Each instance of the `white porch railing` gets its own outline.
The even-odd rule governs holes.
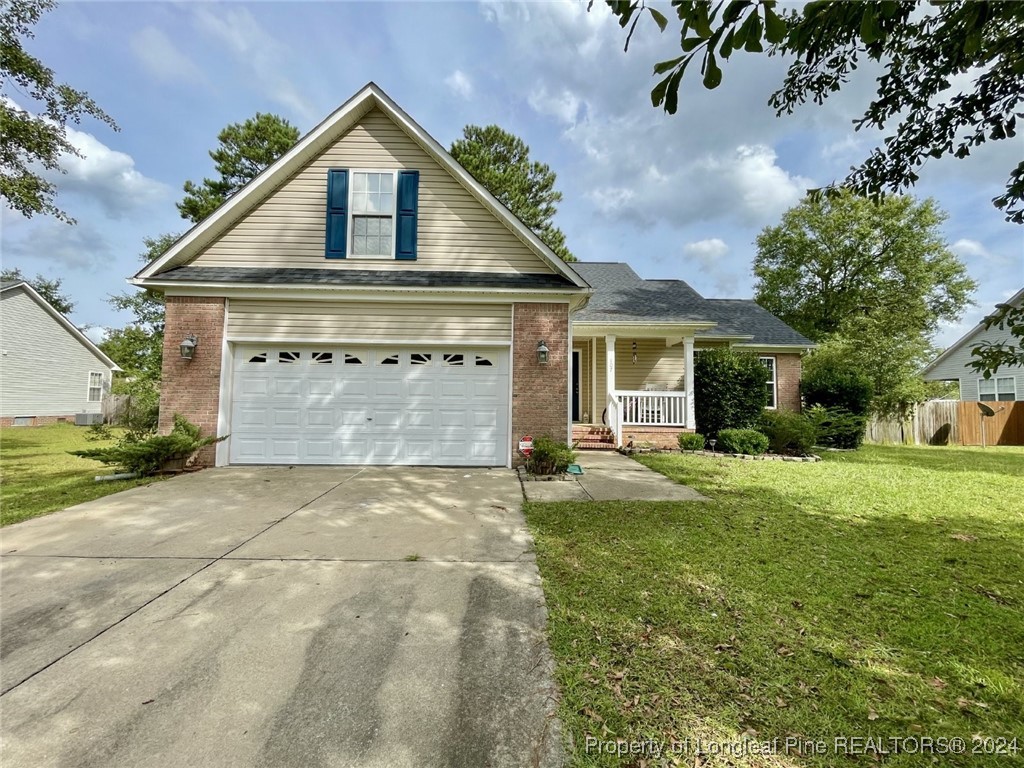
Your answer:
[[[620,424],[625,425],[674,426],[686,427],[686,393],[677,391],[615,391],[614,394],[618,402],[618,411],[620,415]]]
[[[622,428],[626,426],[665,426],[687,428],[687,393],[680,391],[630,391],[616,390],[610,393],[607,414],[608,425],[614,432],[617,445],[621,445]]]

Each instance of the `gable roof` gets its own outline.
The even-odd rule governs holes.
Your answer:
[[[574,315],[574,323],[706,323],[714,326],[697,332],[697,338],[731,340],[741,345],[810,348],[816,345],[752,300],[738,299],[706,299],[683,280],[647,280],[639,277],[627,263],[577,262],[574,267],[593,287],[595,291],[588,305]]]
[[[978,333],[984,329],[984,318],[979,323],[955,342],[949,346],[929,364],[922,370],[922,375],[930,373],[938,366],[949,357],[958,351]],[[1019,306],[1024,299],[1024,287],[1015,294],[1002,304],[1008,304],[1012,306]]]
[[[410,117],[372,81],[298,141],[290,150],[217,208],[213,213],[190,229],[161,256],[139,271],[130,282],[142,283],[167,269],[186,264],[283,183],[299,169],[315,158],[358,123],[359,119],[375,108],[381,110],[446,171],[465,187],[479,202],[501,221],[529,248],[558,274],[566,278],[574,287],[587,288],[586,282],[459,164],[441,145]]]
[[[108,368],[118,371],[122,370],[117,364],[106,355],[80,330],[66,317],[55,309],[27,282],[23,281],[11,281],[0,283],[0,295],[16,288],[20,288],[71,334],[76,339],[104,364]]]

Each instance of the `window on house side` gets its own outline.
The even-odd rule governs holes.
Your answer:
[[[393,226],[395,199],[395,173],[368,172],[356,171],[352,173],[351,207],[352,256],[393,258],[394,252]]]
[[[777,402],[776,359],[770,356],[759,357],[761,363],[768,369],[770,376],[766,384],[768,395],[767,407],[773,409],[777,407]]]
[[[1015,381],[1013,377],[996,377],[989,379],[978,379],[979,400],[984,401],[1014,401],[1016,398],[1015,385]]]
[[[103,374],[99,372],[89,372],[88,402],[101,402],[103,394]]]

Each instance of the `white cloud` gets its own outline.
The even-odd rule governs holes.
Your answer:
[[[171,82],[183,82],[200,83],[205,81],[205,76],[198,66],[175,46],[173,42],[160,30],[150,25],[133,34],[130,44],[132,51],[147,70],[159,79]]]
[[[576,123],[581,105],[581,101],[579,97],[568,89],[564,88],[550,93],[546,87],[542,86],[528,95],[528,102],[533,109],[540,114],[553,117],[563,124],[572,125]]]
[[[444,81],[450,90],[456,95],[464,99],[468,99],[472,97],[473,93],[473,85],[470,79],[465,73],[456,68]]]
[[[964,258],[978,257],[988,259],[992,258],[990,252],[978,241],[964,238],[958,240],[951,245],[951,250],[958,255]]]
[[[684,253],[687,257],[692,258],[702,264],[706,265],[713,264],[724,257],[728,252],[729,248],[725,242],[719,238],[711,238],[689,243],[683,246]]]
[[[739,286],[739,273],[735,265],[725,258],[729,255],[729,246],[721,239],[716,237],[688,243],[683,246],[683,256],[687,265],[695,265],[699,271],[710,278],[718,295],[730,295],[735,293]]]
[[[263,28],[246,8],[234,7],[194,6],[195,25],[203,32],[218,40],[227,47],[241,65],[251,70],[252,79],[270,98],[289,109],[306,123],[314,123],[322,117],[296,86],[284,73],[288,61],[294,58],[293,53]]]
[[[42,173],[46,178],[56,184],[59,192],[75,192],[98,204],[109,218],[122,219],[138,207],[159,200],[170,191],[166,185],[148,177],[137,170],[134,159],[128,154],[112,149],[90,134],[67,127],[67,140],[80,152],[81,156],[63,155],[59,165],[65,170],[65,174],[49,171]]]
[[[76,193],[86,200],[98,204],[110,219],[121,219],[140,206],[159,200],[169,192],[167,185],[143,175],[135,166],[135,160],[131,155],[112,149],[91,134],[66,125],[65,136],[68,141],[80,154],[63,153],[58,160],[59,169],[49,169],[34,165],[34,171],[57,187],[58,195],[67,192]],[[14,109],[25,111],[14,101],[4,94],[0,99]],[[58,198],[57,205],[64,208],[65,204]]]

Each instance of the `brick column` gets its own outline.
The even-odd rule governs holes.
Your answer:
[[[163,353],[159,429],[162,434],[170,432],[176,412],[201,428],[203,436],[216,434],[218,418],[223,332],[225,312],[225,298],[220,298],[167,296]],[[197,336],[197,345],[193,359],[189,362],[181,358],[179,349],[181,341],[190,334]],[[215,446],[208,446],[199,453],[198,463],[208,466],[215,465]]]
[[[521,465],[522,459],[518,452],[518,440],[526,434],[536,438],[543,435],[566,443],[572,439],[568,433],[569,407],[568,388],[570,361],[568,333],[568,304],[518,303],[513,306],[513,329],[514,339],[512,351],[512,433],[511,438],[513,466]],[[537,346],[542,339],[549,349],[549,363],[541,365],[537,359]]]
[[[791,410],[799,412],[801,410],[800,383],[802,367],[801,354],[776,354],[776,372],[778,408]]]

